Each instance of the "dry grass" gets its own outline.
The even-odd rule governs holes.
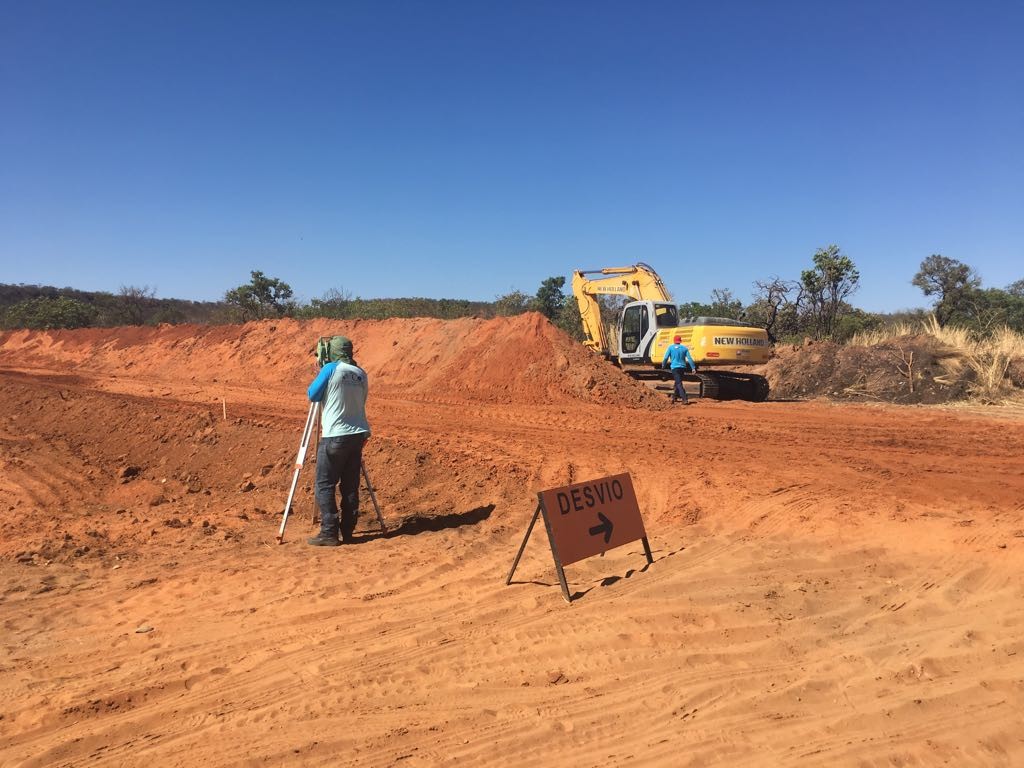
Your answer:
[[[922,331],[920,326],[905,322],[901,322],[872,330],[859,332],[848,341],[848,345],[869,347],[891,342],[896,339],[920,334]]]
[[[988,336],[980,337],[963,327],[941,327],[933,316],[920,324],[900,323],[855,335],[849,343],[854,346],[876,346],[915,336],[928,336],[937,341],[946,351],[942,358],[942,365],[946,372],[943,377],[949,383],[968,376],[970,392],[976,398],[990,402],[1003,400],[1017,391],[1007,375],[1014,361],[1024,361],[1024,336],[1006,327],[1000,328]]]

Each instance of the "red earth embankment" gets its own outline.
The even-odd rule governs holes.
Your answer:
[[[356,361],[368,371],[374,388],[386,393],[441,399],[453,398],[494,403],[544,404],[577,401],[629,406],[661,407],[663,400],[623,375],[550,324],[536,312],[514,317],[485,320],[394,319],[381,321],[298,321],[285,319],[232,326],[176,326],[111,328],[48,332],[16,331],[0,335],[0,366],[23,369],[31,367],[94,375],[131,376],[144,380],[208,385],[214,383],[250,388],[297,389],[314,374],[312,349],[321,335],[347,335],[354,341]]]

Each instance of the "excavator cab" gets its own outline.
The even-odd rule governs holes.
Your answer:
[[[619,332],[619,357],[624,361],[642,361],[646,355],[659,329],[671,329],[678,326],[678,312],[675,304],[651,301],[639,301],[626,304],[622,311]]]

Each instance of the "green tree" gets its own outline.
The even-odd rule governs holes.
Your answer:
[[[289,285],[276,278],[269,278],[261,271],[251,271],[251,283],[226,291],[224,298],[225,302],[237,311],[243,322],[250,320],[279,317],[292,314],[296,307],[292,300],[293,292]]]
[[[963,323],[971,314],[971,302],[981,282],[975,270],[962,262],[937,254],[933,254],[922,261],[919,270],[912,280],[912,284],[921,289],[926,296],[936,296],[936,302],[933,309],[937,321],[940,326],[948,324],[951,320],[958,319]]]
[[[563,303],[560,311],[553,321],[556,326],[565,332],[574,340],[582,342],[585,337],[581,316],[576,300],[572,297],[568,297]]]
[[[679,318],[694,318],[704,316],[713,316],[713,308],[711,304],[702,302],[692,301],[678,305]]]
[[[714,288],[711,293],[711,304],[712,316],[717,317],[735,319],[739,318],[744,312],[744,306],[742,301],[734,296],[730,289]]]
[[[521,291],[514,289],[508,293],[503,295],[497,296],[494,303],[496,316],[510,316],[525,313],[528,309],[531,301],[530,297]]]
[[[48,297],[41,296],[19,302],[9,307],[3,314],[2,324],[6,328],[18,328],[42,330],[82,328],[91,326],[95,323],[96,309],[81,301],[63,296]]]
[[[565,282],[565,276],[548,277],[543,280],[534,298],[531,302],[530,307],[544,314],[548,319],[553,321],[561,314],[566,303],[566,297],[562,292]]]
[[[837,319],[833,334],[833,340],[840,343],[848,341],[857,334],[873,330],[880,327],[884,324],[884,319],[880,315],[847,305],[847,306]]]
[[[146,322],[151,325],[170,324],[177,324],[184,323],[188,321],[186,314],[181,309],[171,305],[162,305],[151,312],[147,318]]]
[[[1024,298],[1005,290],[991,288],[989,289],[977,289],[971,292],[964,302],[964,309],[953,316],[953,320],[983,335],[988,334],[1000,327],[1005,325],[1016,331],[1024,332]]]
[[[849,306],[845,300],[859,288],[859,272],[850,258],[842,254],[838,246],[833,244],[818,250],[813,256],[814,267],[801,273],[801,286],[803,293],[804,309],[816,338],[832,338],[835,332],[837,320]]]
[[[730,289],[716,288],[711,291],[709,303],[692,301],[678,305],[680,318],[697,317],[715,317],[737,319],[744,313],[744,306],[742,301],[735,297]]]

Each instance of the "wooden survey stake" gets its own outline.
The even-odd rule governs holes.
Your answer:
[[[538,492],[538,504],[506,581],[510,584],[538,517],[543,515],[556,568],[564,598],[572,603],[564,573],[564,566],[637,540],[642,541],[648,564],[654,562],[629,473],[625,473]]]

